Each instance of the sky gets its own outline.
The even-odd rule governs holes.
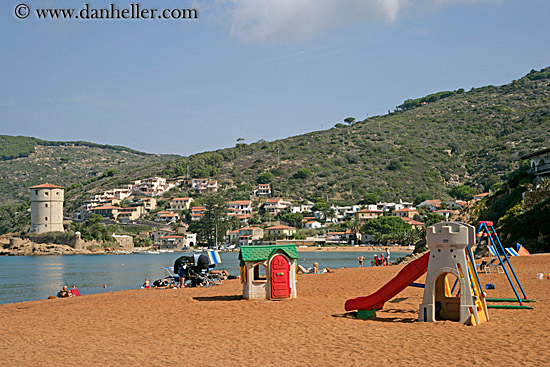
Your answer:
[[[0,134],[29,136],[56,141],[81,140],[104,144],[119,145],[150,153],[190,154],[234,146],[240,137],[250,144],[261,139],[271,141],[308,132],[328,129],[349,116],[359,119],[387,113],[405,100],[444,90],[506,84],[528,73],[550,65],[550,0],[187,0],[2,0],[0,6]],[[118,9],[130,8],[132,3],[144,8],[169,9],[197,9],[198,19],[37,19],[36,8],[84,8],[87,2],[90,8],[109,8],[111,3]],[[24,16],[20,4],[27,4],[31,11],[26,19],[17,19],[16,9]]]

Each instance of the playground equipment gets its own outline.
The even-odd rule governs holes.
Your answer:
[[[481,288],[478,276],[470,249],[475,240],[475,227],[467,224],[456,222],[442,222],[429,227],[426,234],[426,239],[430,252],[423,301],[420,306],[419,321],[432,322],[437,319],[455,321],[465,324],[478,325],[489,320],[485,299],[485,295]],[[460,296],[453,296],[449,284],[449,275],[454,275],[460,285]]]
[[[483,239],[486,239],[488,248],[492,256],[495,256],[498,260],[499,265],[501,266],[516,297],[515,299],[503,299],[491,298],[491,302],[506,302],[517,301],[520,306],[512,307],[509,305],[489,305],[488,308],[521,308],[532,309],[532,307],[522,305],[525,302],[532,302],[528,298],[510,262],[506,251],[501,242],[495,229],[494,229],[492,221],[480,221],[478,230],[476,235],[479,239],[474,255],[475,256],[480,250]],[[523,296],[523,300],[519,295],[515,285],[510,276],[511,273]],[[526,251],[522,254],[529,253],[520,244],[517,249]]]
[[[382,308],[384,304],[408,286],[423,286],[413,282],[427,272],[423,301],[420,306],[419,321],[451,320],[467,324],[476,325],[489,320],[485,299],[485,295],[482,291],[470,248],[474,244],[475,230],[473,226],[457,222],[444,222],[432,226],[427,229],[427,243],[430,251],[406,266],[389,282],[370,296],[356,298],[347,300],[345,304],[346,311],[358,310],[357,317],[365,319],[376,316],[376,311]],[[456,296],[452,295],[455,287],[451,290],[449,280],[452,276],[456,277],[460,288]]]

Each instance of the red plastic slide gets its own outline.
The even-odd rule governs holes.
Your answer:
[[[371,295],[347,300],[345,304],[345,311],[358,310],[364,310],[381,309],[386,301],[390,300],[427,271],[429,260],[429,252],[421,257],[408,264],[391,280],[376,292]]]

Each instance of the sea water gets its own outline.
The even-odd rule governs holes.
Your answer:
[[[82,295],[139,288],[143,283],[145,278],[149,278],[150,282],[165,276],[165,272],[161,267],[172,266],[175,260],[186,253],[162,253],[158,254],[98,255],[32,256],[6,256],[0,257],[0,304],[45,299],[49,296],[55,296],[64,284],[70,287],[75,284]],[[327,267],[334,269],[344,267],[349,268],[358,266],[357,257],[361,255],[365,257],[364,266],[369,266],[374,255],[381,252],[341,251],[315,251],[313,252],[299,252],[298,263],[306,268],[311,268],[314,262],[318,262],[320,270]],[[238,252],[220,252],[222,263],[215,268],[227,270],[232,275],[240,274]],[[392,261],[409,253],[392,252],[391,257]]]

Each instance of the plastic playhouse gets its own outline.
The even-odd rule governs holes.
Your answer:
[[[241,281],[243,285],[243,298],[248,299],[275,299],[296,298],[297,294],[296,287],[296,260],[299,257],[294,243],[286,245],[263,245],[241,246],[239,257],[241,269]]]

